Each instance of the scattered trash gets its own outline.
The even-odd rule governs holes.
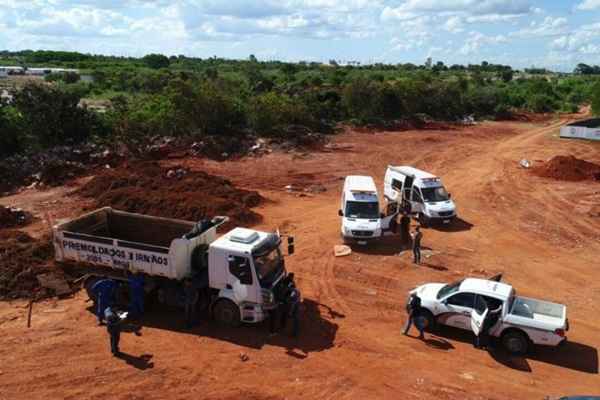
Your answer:
[[[465,373],[460,374],[460,377],[467,380],[474,380],[475,378],[473,374],[465,372]]]
[[[366,294],[374,296],[377,295],[377,291],[373,289],[367,289],[366,292]]]
[[[345,245],[335,245],[334,248],[334,256],[337,257],[347,256],[351,254],[352,252],[351,248],[349,246]]]
[[[241,361],[244,362],[248,361],[249,359],[248,355],[244,353],[240,353],[240,355],[239,356]]]
[[[519,163],[521,167],[527,169],[531,167],[531,162],[529,160],[525,159],[521,159]]]

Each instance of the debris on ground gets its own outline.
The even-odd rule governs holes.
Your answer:
[[[567,181],[574,181],[595,180],[600,181],[600,165],[579,159],[571,155],[569,156],[556,156],[541,165],[534,168],[531,170],[538,176]]]
[[[76,193],[95,200],[94,208],[109,206],[120,210],[156,216],[194,221],[225,214],[230,220],[223,229],[227,229],[237,226],[246,226],[258,223],[261,219],[260,215],[251,210],[264,200],[256,191],[250,191],[237,188],[229,180],[200,171],[189,171],[179,167],[164,168],[154,161],[124,163],[122,167],[103,171],[79,189]],[[179,174],[180,178],[172,179],[178,175],[177,171],[188,171]],[[168,171],[174,171],[171,175]]]
[[[242,362],[245,362],[249,360],[249,356],[248,355],[244,353],[240,353],[239,357]]]
[[[18,226],[24,226],[31,222],[33,218],[30,213],[23,210],[21,208],[7,207],[0,205],[0,229],[17,227]]]
[[[519,163],[522,168],[529,169],[531,166],[532,165],[530,161],[526,159],[521,159]]]
[[[349,246],[345,245],[335,245],[334,248],[334,256],[337,257],[347,256],[351,254],[352,252],[351,248]]]

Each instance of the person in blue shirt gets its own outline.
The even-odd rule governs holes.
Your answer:
[[[121,354],[119,349],[119,345],[121,329],[122,320],[117,313],[112,310],[110,306],[105,311],[104,315],[106,322],[107,328],[110,338],[111,353],[115,356],[119,356]]]
[[[129,307],[129,311],[132,318],[139,318],[143,315],[144,311],[144,296],[145,298],[144,284],[145,282],[143,274],[139,273],[128,273],[129,294],[130,302]]]
[[[96,314],[98,318],[98,323],[99,325],[103,324],[103,320],[105,315],[105,310],[109,307],[113,305],[115,292],[116,292],[117,284],[114,280],[108,279],[101,279],[92,286],[92,291],[95,295],[96,310]]]

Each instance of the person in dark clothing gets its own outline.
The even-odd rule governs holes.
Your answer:
[[[407,306],[407,310],[409,314],[404,330],[404,335],[407,335],[413,323],[419,331],[419,339],[424,339],[424,329],[420,314],[421,308],[421,300],[417,294],[412,294],[410,298],[409,302]]]
[[[96,314],[98,318],[98,323],[100,326],[103,322],[104,315],[107,308],[112,306],[114,301],[114,296],[117,288],[117,284],[114,280],[108,279],[101,279],[92,286],[92,291],[96,298]]]
[[[110,338],[111,353],[115,356],[120,355],[119,346],[122,319],[110,308],[112,307],[107,307],[105,311],[105,317],[107,328]]]
[[[421,263],[421,246],[422,234],[419,226],[416,226],[416,231],[413,237],[413,249],[414,263],[418,265]]]
[[[499,319],[501,314],[502,308],[502,303],[496,309],[488,311],[488,313],[484,319],[482,325],[479,335],[476,336],[475,343],[475,348],[490,348],[491,346],[490,333],[491,329],[495,326]]]
[[[144,282],[145,284],[144,276],[140,273],[130,273],[128,277],[130,302],[129,307],[129,311],[132,318],[139,318],[143,315],[144,311],[144,299],[145,295],[144,288]]]
[[[299,333],[299,314],[300,294],[295,286],[290,286],[286,294],[282,305],[281,316],[281,328],[285,329],[287,322],[288,318],[292,319],[292,336],[297,337]]]
[[[191,279],[186,279],[184,282],[184,295],[185,317],[186,328],[191,328],[195,322],[196,306],[199,299],[199,294],[197,288],[195,288]]]
[[[409,217],[405,215],[401,217],[400,224],[400,228],[403,244],[406,245],[410,244],[410,217]]]

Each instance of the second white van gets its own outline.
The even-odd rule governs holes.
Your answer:
[[[341,233],[344,242],[356,242],[363,244],[372,239],[380,237],[382,233],[381,218],[378,195],[376,187],[372,177],[368,176],[347,176],[344,183],[339,213],[342,218]]]
[[[435,222],[450,223],[456,216],[456,207],[449,194],[443,185],[440,178],[434,175],[410,166],[388,166],[384,180],[384,195],[387,201],[410,205],[410,212],[418,218],[420,223],[424,225],[428,225]]]

